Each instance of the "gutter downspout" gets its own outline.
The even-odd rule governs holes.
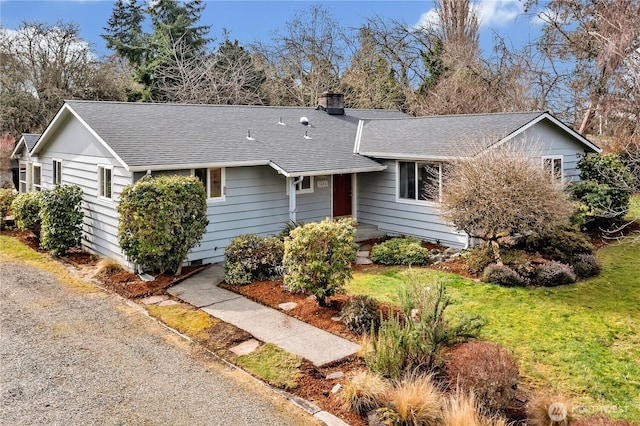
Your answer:
[[[297,211],[296,200],[296,186],[303,181],[304,177],[299,175],[299,177],[290,179],[289,196],[289,220],[295,223],[297,220],[296,215]]]

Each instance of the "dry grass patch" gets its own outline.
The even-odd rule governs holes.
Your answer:
[[[466,393],[458,391],[449,396],[446,400],[443,406],[443,412],[442,417],[443,419],[442,426],[507,426],[507,421],[501,418],[488,417],[482,414],[480,405],[472,392]]]
[[[151,315],[158,319],[170,327],[192,338],[202,341],[207,340],[209,336],[209,330],[219,321],[202,311],[184,304],[176,304],[178,305],[162,306],[153,305],[145,307]]]

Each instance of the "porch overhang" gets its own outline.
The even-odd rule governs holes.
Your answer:
[[[387,165],[381,165],[362,167],[334,169],[290,171],[284,169],[272,161],[268,164],[280,174],[286,177],[295,177],[318,176],[348,174],[354,174],[372,172],[383,171],[387,169]]]

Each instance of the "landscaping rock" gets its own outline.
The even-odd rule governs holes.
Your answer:
[[[325,378],[330,380],[340,378],[344,376],[344,373],[341,371],[338,371],[331,373],[326,376],[327,377]]]
[[[331,393],[334,394],[335,394],[341,391],[342,387],[342,385],[338,383],[339,384],[334,385],[332,389],[331,388]]]
[[[235,354],[239,356],[248,354],[252,352],[257,349],[260,345],[259,341],[255,339],[250,339],[248,340],[228,349]]]
[[[288,311],[293,309],[298,306],[298,304],[294,302],[287,302],[285,303],[279,304],[278,307],[283,310]]]
[[[161,302],[157,305],[162,307],[169,306],[177,305],[180,303],[174,300],[166,300]]]
[[[460,250],[459,249],[448,247],[444,252],[445,255],[449,255],[451,256],[460,252]]]
[[[152,305],[157,304],[164,301],[168,299],[168,296],[164,295],[160,295],[162,296],[151,296],[141,299],[141,303],[145,305]]]
[[[339,322],[342,321],[342,317],[340,316],[333,316],[335,317],[331,317],[331,320],[335,322]]]
[[[374,263],[369,259],[370,258],[365,257],[356,257],[356,259],[355,264],[360,265],[369,265]]]

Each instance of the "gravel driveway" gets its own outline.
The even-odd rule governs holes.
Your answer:
[[[314,419],[244,376],[206,358],[195,345],[189,344],[113,295],[102,292],[82,293],[64,287],[51,275],[30,266],[0,262],[0,378],[1,392],[0,425],[230,425],[292,425],[316,423]]]

